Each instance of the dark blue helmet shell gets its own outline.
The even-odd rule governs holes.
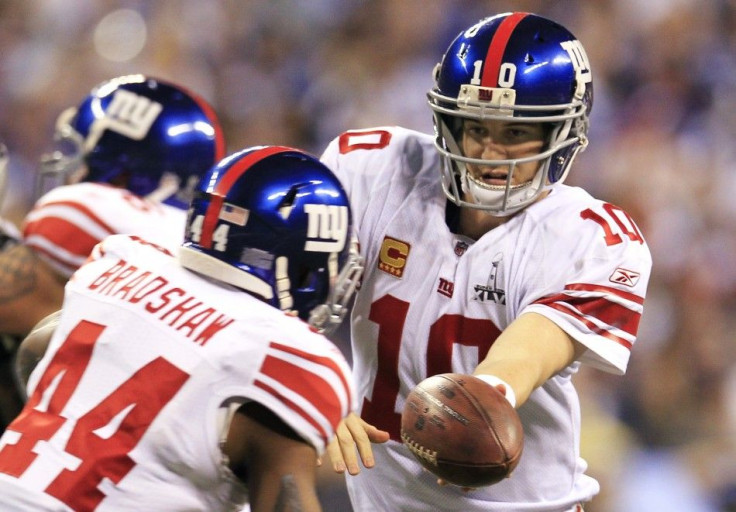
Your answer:
[[[533,14],[523,13],[507,13],[482,20],[458,35],[445,53],[437,79],[436,90],[445,97],[457,98],[462,85],[476,83],[484,87],[509,87],[515,90],[517,106],[532,106],[569,105],[575,97],[579,77],[584,79],[590,75],[587,59],[583,62],[575,61],[582,58],[579,54],[572,55],[565,47],[578,40],[567,29],[553,21]],[[592,81],[584,85],[584,95],[588,113],[592,104]],[[543,111],[537,112],[518,110],[515,116],[542,115]]]
[[[191,190],[201,175],[224,156],[225,148],[223,132],[212,108],[204,99],[178,85],[142,75],[131,75],[112,79],[96,86],[77,108],[69,123],[74,132],[81,136],[83,159],[89,169],[84,181],[116,184],[126,188],[138,196],[147,196],[159,188],[166,176],[177,178],[178,183],[173,189],[175,194],[162,198],[163,202],[185,209],[191,200]],[[188,187],[189,195],[182,193]]]
[[[430,106],[435,113],[436,145],[447,161],[443,176],[443,185],[448,198],[460,205],[485,209],[494,214],[507,215],[529,205],[548,187],[564,180],[576,154],[587,146],[588,119],[593,99],[592,76],[588,59],[582,45],[572,33],[558,23],[537,15],[523,12],[512,12],[485,18],[463,31],[452,41],[435,70],[435,85],[428,95]],[[463,119],[510,121],[510,117],[527,122],[545,123],[548,127],[549,139],[544,152],[539,154],[540,174],[529,188],[487,192],[469,182],[465,173],[460,141],[456,139]],[[487,162],[487,166],[518,165],[515,160]],[[475,201],[464,200],[461,191],[476,190]]]
[[[333,173],[316,158],[296,149],[276,146],[262,146],[242,150],[224,159],[203,176],[198,186],[189,212],[183,247],[225,263],[214,277],[245,289],[283,310],[295,310],[305,321],[314,308],[326,302],[338,273],[349,261],[352,220],[347,194]]]

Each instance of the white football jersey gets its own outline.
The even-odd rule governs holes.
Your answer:
[[[60,273],[67,277],[82,265],[97,243],[112,234],[130,234],[154,241],[159,245],[172,249],[180,245],[183,238],[186,219],[186,211],[139,197],[127,190],[100,183],[80,183],[54,188],[39,199],[24,220],[23,231],[24,243],[32,248]]]
[[[350,195],[361,251],[365,258],[365,272],[352,314],[352,353],[361,417],[391,434],[392,442],[373,446],[377,466],[356,476],[346,476],[355,510],[431,510],[495,511],[566,510],[598,493],[598,482],[585,475],[586,464],[579,456],[580,417],[578,396],[570,379],[582,362],[616,374],[624,373],[636,335],[651,267],[650,252],[639,230],[628,214],[616,206],[595,199],[582,189],[560,185],[549,195],[475,241],[453,233],[445,220],[459,209],[445,200],[440,181],[440,160],[431,136],[392,126],[346,132],[330,144],[321,158],[339,176]],[[525,444],[521,461],[511,478],[490,487],[466,493],[454,486],[440,487],[400,442],[400,415],[408,392],[426,377],[443,372],[472,373],[502,330],[523,313],[534,312],[548,317],[588,349],[580,360],[544,383],[518,411],[525,427]]]
[[[67,283],[63,314],[48,349],[28,382],[29,402],[0,439],[0,509],[4,511],[207,511],[240,510],[246,498],[244,486],[227,467],[220,446],[227,424],[223,420],[230,405],[253,400],[265,405],[322,454],[338,423],[355,405],[349,366],[338,348],[295,316],[289,316],[242,291],[202,278],[180,266],[168,251],[136,237],[120,235],[107,238]]]

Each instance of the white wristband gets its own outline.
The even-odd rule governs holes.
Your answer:
[[[482,380],[495,388],[496,386],[500,384],[504,385],[505,389],[505,397],[510,404],[515,408],[516,404],[516,399],[514,391],[512,387],[505,381],[497,376],[485,374],[480,374],[478,375],[473,375],[478,379]]]

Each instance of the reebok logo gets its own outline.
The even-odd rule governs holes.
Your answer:
[[[625,269],[618,267],[612,274],[609,278],[609,281],[618,284],[624,285],[630,287],[634,287],[637,283],[641,275],[637,272]]]

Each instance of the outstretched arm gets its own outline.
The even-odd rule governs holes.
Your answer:
[[[21,244],[0,252],[0,332],[11,335],[26,336],[38,322],[48,315],[60,309],[63,300],[64,288],[67,279],[59,274],[38,256],[31,248]]]
[[[228,457],[231,470],[245,482],[249,490],[250,508],[252,512],[270,511],[283,512],[320,512],[321,508],[316,491],[316,451],[312,446],[302,439],[278,417],[268,409],[256,402],[249,402],[239,408],[233,417],[226,442],[223,450]]]
[[[573,339],[552,321],[544,316],[536,313],[527,313],[520,316],[505,329],[491,347],[486,357],[474,371],[474,375],[494,375],[510,385],[516,397],[516,407],[522,405],[536,388],[542,385],[552,376],[572,363],[585,351],[585,347]]]
[[[544,316],[534,313],[527,313],[515,320],[495,341],[486,357],[477,367],[473,374],[478,375],[494,375],[509,385],[516,396],[516,408],[524,403],[533,391],[556,373],[562,370],[581,355],[586,348],[574,340],[553,322]],[[343,472],[347,469],[349,474],[354,475],[360,472],[358,456],[366,469],[374,466],[371,444],[386,442],[389,438],[388,432],[382,431],[369,424],[354,414],[351,414],[339,424],[335,438],[328,447],[327,452],[335,472]],[[504,384],[497,384],[501,391],[506,392]]]

